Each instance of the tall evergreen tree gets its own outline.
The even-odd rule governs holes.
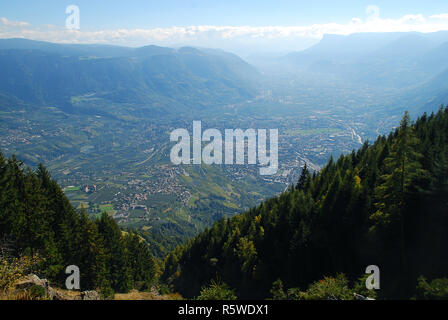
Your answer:
[[[400,237],[400,251],[402,270],[406,270],[406,236],[405,232],[406,216],[406,199],[413,183],[418,178],[425,174],[425,170],[421,169],[420,159],[424,157],[418,150],[420,142],[415,133],[410,121],[410,117],[407,111],[402,119],[397,135],[391,147],[389,155],[384,162],[384,168],[385,172],[381,177],[382,182],[376,187],[375,192],[377,200],[376,206],[377,210],[371,217],[374,223],[372,231],[376,228],[391,228],[397,230]]]

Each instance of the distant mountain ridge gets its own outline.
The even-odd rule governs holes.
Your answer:
[[[0,39],[0,67],[4,76],[0,80],[0,94],[38,105],[54,105],[69,111],[75,102],[97,99],[118,103],[128,103],[156,108],[164,112],[171,112],[186,108],[204,108],[228,102],[249,99],[256,93],[257,70],[235,55],[215,50],[203,50],[185,47],[177,49],[154,46],[131,48],[103,45],[67,45],[21,39]]]
[[[365,33],[346,36],[330,35],[325,36],[321,42],[310,48],[301,52],[293,52],[284,57],[284,61],[306,70],[327,73],[332,73],[348,80],[378,83],[385,85],[400,86],[412,85],[414,83],[407,81],[406,76],[417,73],[429,79],[434,71],[434,57],[438,64],[439,72],[448,66],[448,60],[441,59],[448,51],[448,32],[444,32],[425,34],[412,32],[410,33]],[[331,67],[323,67],[319,69],[323,65],[330,65]],[[397,75],[401,75],[401,79],[397,79]]]
[[[285,56],[281,60],[283,64],[288,65],[293,72],[318,75],[322,77],[330,77],[343,81],[388,89],[392,88],[404,91],[402,96],[397,99],[396,105],[406,104],[405,109],[409,109],[415,115],[425,111],[435,111],[441,104],[445,104],[448,96],[448,86],[443,80],[448,69],[448,31],[441,31],[433,33],[420,33],[416,32],[398,33],[362,33],[345,36],[341,35],[327,35],[316,45],[301,52],[293,52]]]
[[[312,57],[315,61],[320,59],[341,58],[348,60],[354,57],[358,57],[382,54],[387,55],[387,52],[394,54],[398,53],[395,49],[391,50],[394,46],[401,49],[409,49],[410,46],[423,52],[428,52],[440,46],[448,41],[448,32],[443,31],[439,32],[426,34],[415,32],[408,32],[398,33],[394,32],[388,33],[357,33],[345,36],[329,34],[325,35],[319,43],[303,51],[297,52],[291,52],[283,58],[289,62],[302,63],[307,62],[306,58]],[[411,50],[407,50],[407,54],[415,54]]]

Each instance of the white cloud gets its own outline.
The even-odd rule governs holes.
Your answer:
[[[137,46],[151,43],[163,45],[188,44],[206,46],[219,46],[225,43],[267,43],[275,41],[288,41],[294,43],[301,39],[319,39],[325,34],[335,34],[346,35],[364,32],[407,32],[414,31],[427,33],[444,30],[448,30],[448,14],[431,15],[428,20],[423,14],[409,14],[397,19],[388,19],[380,17],[379,7],[367,7],[367,19],[354,18],[346,23],[335,23],[289,26],[215,26],[211,25],[193,26],[176,26],[165,28],[101,30],[93,31],[71,30],[47,25],[32,29],[28,22],[11,21],[5,18],[0,18],[3,25],[11,27],[13,26],[22,28],[10,28],[6,27],[0,28],[0,38],[20,37],[38,40],[66,43],[105,43]]]
[[[27,22],[17,21],[12,21],[7,19],[7,18],[4,17],[0,18],[0,19],[3,25],[13,27],[27,27],[31,25]]]
[[[438,14],[430,16],[431,19],[448,19],[448,13],[444,13],[442,14]]]

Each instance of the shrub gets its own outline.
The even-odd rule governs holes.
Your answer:
[[[416,299],[429,300],[448,300],[448,278],[444,278],[434,279],[430,282],[429,282],[422,276],[418,278],[417,291]]]
[[[36,299],[41,299],[46,298],[46,292],[44,287],[36,285],[32,285],[28,290],[29,295],[33,300]]]
[[[41,261],[37,255],[32,256],[23,256],[16,258],[9,258],[5,256],[0,257],[0,290],[4,292],[8,290],[16,281],[30,273],[38,271],[38,266]]]
[[[349,300],[353,299],[353,295],[352,291],[349,287],[349,282],[344,274],[339,274],[335,277],[327,277],[314,283],[310,285],[309,289],[304,294],[303,298],[307,300]]]
[[[200,296],[196,299],[199,300],[237,300],[237,297],[235,295],[233,290],[229,288],[226,284],[220,281],[216,281],[212,280],[210,286],[208,287],[203,287],[201,291]]]

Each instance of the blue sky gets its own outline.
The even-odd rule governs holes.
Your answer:
[[[65,9],[67,5],[74,4],[80,7],[83,20],[83,27],[90,29],[135,28],[146,28],[197,25],[250,25],[254,26],[275,25],[285,26],[334,22],[342,23],[354,17],[365,17],[365,8],[369,5],[377,5],[381,10],[381,14],[390,18],[398,18],[407,14],[417,14],[430,15],[448,12],[448,1],[442,0],[419,1],[415,0],[372,1],[354,0],[337,1],[331,0],[318,1],[280,0],[260,0],[254,1],[232,0],[103,0],[1,0],[0,5],[0,15],[12,20],[28,21],[34,25],[45,24],[63,25],[65,20]]]
[[[295,0],[259,0],[255,1],[231,0],[78,0],[1,0],[0,5],[0,38],[21,37],[58,42],[107,43],[135,46],[151,43],[171,46],[188,44],[229,49],[251,46],[257,50],[261,47],[280,50],[301,49],[318,41],[325,33],[346,34],[361,32],[415,31],[428,32],[448,29],[448,0],[419,1],[415,0],[378,0],[374,1],[354,0],[337,1],[324,0],[305,1]],[[74,4],[80,8],[80,29],[76,32],[68,32],[65,28],[65,7]],[[374,6],[375,10],[366,10]]]

